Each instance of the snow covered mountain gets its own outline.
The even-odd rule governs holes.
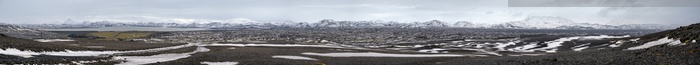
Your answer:
[[[411,25],[407,27],[449,27],[447,23],[437,20],[430,20],[432,21],[422,22],[414,22],[410,24]]]
[[[473,23],[472,22],[466,21],[460,21],[456,22],[449,27],[454,27],[469,28],[487,28],[492,27],[488,24]]]
[[[100,21],[92,22],[88,21],[80,23],[76,23],[70,24],[71,23],[57,24],[28,24],[24,26],[51,29],[70,28],[84,28],[107,27],[161,27],[184,28],[291,28],[314,27],[333,27],[356,28],[388,27],[401,28],[437,28],[441,27],[464,28],[483,28],[506,29],[669,29],[675,27],[673,26],[649,24],[635,24],[615,25],[611,25],[588,23],[577,23],[567,18],[548,16],[531,16],[519,21],[514,21],[498,24],[482,24],[465,21],[461,21],[450,23],[444,21],[436,20],[421,22],[406,22],[384,21],[379,20],[373,21],[338,21],[330,19],[326,19],[313,23],[285,21],[278,22],[262,21],[256,21],[248,19],[242,19],[217,20],[208,21],[202,20],[186,20],[193,23],[175,23],[153,22],[146,22],[126,23],[111,21]],[[65,22],[73,22],[72,20],[68,20]],[[191,22],[196,21],[197,23]]]
[[[578,23],[574,22],[571,20],[566,18],[547,16],[530,16],[532,17],[528,17],[521,21],[513,21],[505,23],[493,25],[491,28],[496,28],[517,29],[669,29],[674,27],[672,26],[657,25],[651,24],[634,24],[616,25],[618,26],[612,25],[597,24],[589,23]]]
[[[383,25],[386,23],[384,22],[367,21],[335,21],[331,19],[325,19],[323,20],[322,20],[318,22],[313,24],[314,27],[382,27],[387,25]]]
[[[506,28],[516,28],[533,29],[550,29],[564,26],[568,26],[577,25],[577,23],[575,23],[572,21],[568,19],[557,17],[538,16],[536,17],[529,17],[521,21],[514,21],[501,24],[498,25],[504,25],[501,27]]]
[[[26,39],[43,38],[59,38],[63,36],[55,33],[43,31],[27,27],[21,26],[17,26],[9,24],[1,23],[0,24],[0,34],[4,34],[11,37],[22,38]]]
[[[375,21],[335,21],[331,19],[324,19],[326,20],[322,20],[316,23],[313,23],[313,27],[348,27],[359,28],[378,27],[397,27],[401,28],[412,27],[449,27],[447,23],[437,20],[428,21],[424,22],[419,22],[403,23],[392,21],[383,21],[379,20]]]

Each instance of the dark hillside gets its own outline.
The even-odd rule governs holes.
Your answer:
[[[667,37],[680,40],[684,43],[688,43],[692,41],[693,40],[700,40],[700,23],[696,23],[688,26],[683,26],[675,29],[663,31],[661,32],[650,34],[643,36],[639,37],[643,40],[653,40],[665,37]]]
[[[73,46],[64,45],[47,43],[38,42],[31,40],[17,38],[6,36],[8,35],[0,34],[0,40],[3,40],[1,41],[0,42],[0,48],[4,49],[9,48],[16,48],[22,50],[42,51],[65,51],[66,49],[71,50],[87,50],[87,49],[79,47]],[[96,50],[105,50],[103,49],[93,49]]]
[[[700,41],[700,23],[687,26],[684,26],[674,29],[646,35],[638,37],[641,39],[638,42],[624,43],[629,46],[637,46],[648,42],[657,40],[666,37],[679,40],[685,45],[670,46],[672,45],[659,45],[644,49],[636,50],[622,50],[628,47],[618,47],[622,49],[606,49],[594,51],[574,52],[565,52],[541,56],[519,57],[493,57],[477,59],[471,58],[466,58],[452,59],[439,62],[440,63],[448,65],[473,64],[484,65],[582,65],[580,64],[589,65],[700,65],[700,44],[696,41]],[[431,64],[434,62],[420,62],[426,64]],[[694,39],[696,42],[692,42]]]

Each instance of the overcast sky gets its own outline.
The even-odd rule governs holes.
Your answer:
[[[47,23],[62,23],[67,19],[71,19],[75,21],[101,21],[105,20],[110,21],[135,22],[194,22],[198,20],[214,20],[247,19],[259,21],[282,21],[315,22],[323,19],[346,20],[377,20],[407,22],[436,20],[440,20],[449,22],[460,21],[469,21],[477,23],[498,23],[521,20],[528,16],[554,16],[568,18],[577,22],[607,24],[626,24],[630,23],[653,24],[676,24],[680,25],[700,22],[700,8],[696,7],[508,7],[508,0],[0,0],[0,22],[22,24]]]

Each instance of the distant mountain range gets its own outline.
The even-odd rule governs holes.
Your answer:
[[[28,27],[22,26],[11,25],[11,24],[0,23],[0,34],[4,34],[8,36],[13,37],[27,39],[45,38],[64,38],[63,35],[55,33],[44,31]]]
[[[232,21],[215,21],[203,23],[164,23],[148,22],[126,23],[111,21],[102,21],[92,22],[88,21],[80,23],[47,24],[24,24],[24,26],[40,28],[51,29],[74,28],[84,28],[107,27],[158,27],[181,28],[255,28],[297,28],[320,27],[333,27],[356,28],[372,28],[381,27],[404,28],[442,28],[446,27],[451,28],[478,28],[501,29],[670,29],[676,27],[669,25],[643,24],[606,25],[605,24],[583,23],[577,23],[565,18],[548,16],[532,16],[520,21],[514,21],[498,24],[482,24],[465,21],[460,21],[453,23],[447,23],[443,21],[435,20],[420,22],[407,22],[409,23],[390,21],[337,21],[330,19],[325,19],[315,23],[299,22],[258,22],[250,20],[246,20],[242,21],[238,20]],[[72,22],[72,20],[68,20],[65,22]]]

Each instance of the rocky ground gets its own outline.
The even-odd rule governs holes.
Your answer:
[[[654,64],[663,65],[696,65],[700,64],[700,44],[691,41],[700,40],[700,24],[694,24],[692,25],[642,36],[625,38],[607,39],[591,41],[572,41],[563,43],[592,43],[589,45],[603,45],[598,43],[605,43],[610,41],[640,38],[638,42],[628,42],[619,47],[600,49],[591,49],[580,51],[560,51],[556,53],[544,53],[544,55],[524,56],[489,56],[485,57],[473,56],[449,57],[334,57],[305,54],[306,53],[326,53],[349,52],[359,53],[370,52],[396,54],[435,54],[433,53],[427,53],[396,51],[365,49],[343,48],[313,47],[271,47],[247,46],[243,47],[239,46],[208,46],[200,45],[160,51],[152,52],[132,53],[116,54],[108,56],[87,56],[83,57],[67,56],[56,56],[40,55],[29,58],[25,58],[17,56],[0,54],[0,64],[71,64],[76,61],[109,60],[102,62],[91,62],[85,64],[108,65],[121,63],[130,61],[116,60],[112,58],[120,56],[153,56],[166,54],[184,54],[185,58],[174,59],[170,61],[157,62],[148,64],[155,65],[197,65],[203,62],[236,62],[241,65],[324,65],[322,64],[331,65],[579,65],[583,64],[588,65],[650,65]],[[21,50],[44,51],[86,50],[96,51],[121,50],[135,50],[157,48],[181,45],[176,43],[147,43],[127,42],[88,40],[77,39],[77,41],[61,42],[38,42],[31,40],[10,37],[4,35],[0,35],[0,48],[6,49],[11,48],[16,48]],[[634,50],[626,50],[630,47],[642,45],[647,42],[655,41],[662,38],[668,38],[680,40],[682,45],[659,45],[644,49]],[[293,56],[298,56],[312,58],[313,60],[306,60],[277,58],[273,57],[278,55]],[[557,38],[546,36],[536,36],[524,41],[552,40]],[[98,48],[86,46],[103,46]],[[201,50],[206,48],[206,52]]]
[[[71,50],[75,51],[84,50],[105,50],[103,51],[112,50],[135,50],[152,48],[156,48],[168,46],[182,45],[184,43],[148,43],[126,42],[112,41],[90,40],[84,40],[78,39],[77,41],[73,41],[51,42],[39,42],[31,40],[25,39],[16,38],[5,36],[0,34],[0,39],[4,40],[0,42],[0,48],[6,49],[7,48],[16,48],[22,50],[43,51],[58,51]],[[89,46],[102,46],[99,48],[92,48]]]
[[[97,40],[87,41],[81,40],[77,41],[55,42],[39,42],[31,40],[11,37],[0,34],[0,49],[5,50],[12,48],[14,49],[25,50],[25,51],[30,50],[36,52],[57,52],[69,50],[74,51],[88,51],[86,50],[95,51],[119,51],[136,50],[163,47],[181,45],[183,44],[163,43],[153,43],[149,44],[128,42],[124,42],[96,41]],[[57,56],[53,56],[43,55],[37,56],[30,58],[24,58],[16,56],[0,54],[0,64],[21,64],[25,63],[34,64],[48,64],[71,63],[71,61],[97,60],[101,60],[112,59],[109,57],[79,57]],[[89,46],[105,46],[98,48],[93,48]],[[2,53],[7,53],[6,51]]]

